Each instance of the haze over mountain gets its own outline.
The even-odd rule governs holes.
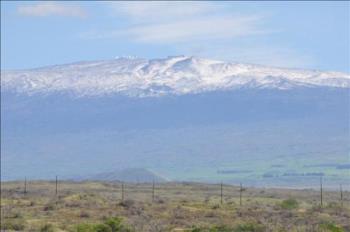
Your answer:
[[[118,170],[111,172],[100,173],[91,175],[87,175],[75,177],[70,177],[69,179],[77,181],[81,181],[85,180],[92,181],[116,181],[132,183],[142,183],[163,182],[168,181],[155,173],[146,169],[140,168],[127,168],[129,169]]]
[[[224,181],[234,183],[243,180],[246,184],[269,186],[307,186],[318,185],[318,178],[322,173],[330,186],[349,181],[349,169],[337,169],[337,165],[349,163],[349,102],[350,76],[346,73],[277,68],[248,64],[232,63],[186,56],[178,56],[162,59],[118,58],[107,61],[82,62],[25,70],[2,71],[1,138],[2,166],[1,173],[3,179],[34,178],[51,178],[55,175],[89,175],[93,173],[113,172],[125,168],[140,167],[155,171],[165,177],[174,180]]]

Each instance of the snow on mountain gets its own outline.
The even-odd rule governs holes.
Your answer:
[[[327,87],[350,88],[350,75],[338,72],[326,72],[307,70],[276,68],[257,65],[234,63],[184,56],[173,56],[165,58],[149,60],[131,57],[103,61],[83,62],[25,70],[2,71],[1,85],[4,89],[27,94],[61,92],[70,92],[78,96],[96,96],[116,93],[125,95],[142,97],[147,96],[158,96],[170,94],[182,95],[189,93],[197,93],[216,90],[224,90],[244,88],[291,89],[299,87]]]

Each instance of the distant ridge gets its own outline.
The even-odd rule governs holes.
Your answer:
[[[157,182],[164,182],[168,180],[155,173],[147,169],[141,168],[129,168],[127,169],[120,170],[109,172],[105,172],[92,175],[89,176],[73,178],[75,180],[83,180],[104,181],[117,181],[133,183],[149,183],[154,181]]]

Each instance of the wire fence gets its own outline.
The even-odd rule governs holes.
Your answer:
[[[327,201],[338,201],[342,207],[345,202],[349,201],[347,191],[344,191],[342,185],[339,186],[339,190],[325,191],[323,185],[323,179],[320,177],[320,186],[319,190],[306,189],[302,190],[291,189],[287,190],[270,188],[257,188],[244,186],[241,182],[238,186],[221,183],[217,184],[210,184],[194,182],[162,182],[140,183],[114,182],[96,182],[82,181],[78,182],[66,181],[60,181],[56,175],[55,181],[29,181],[25,178],[22,187],[20,182],[14,182],[1,191],[4,196],[9,195],[15,198],[20,198],[34,196],[53,197],[59,199],[60,197],[75,194],[96,194],[111,201],[123,201],[127,200],[148,201],[154,202],[157,201],[194,201],[215,202],[222,204],[229,202],[233,202],[242,206],[243,204],[253,200],[258,201],[262,198],[275,198],[279,199],[288,198],[300,198],[300,200],[310,201],[322,207]]]

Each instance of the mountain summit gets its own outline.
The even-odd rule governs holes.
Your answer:
[[[54,176],[83,176],[87,179],[122,180],[146,182],[157,178],[146,170],[151,170],[172,180],[236,183],[243,181],[246,185],[263,186],[294,186],[303,187],[318,186],[320,172],[324,177],[328,187],[350,182],[348,169],[337,169],[342,165],[347,165],[349,160],[349,101],[350,79],[349,74],[339,73],[277,68],[204,59],[195,57],[178,56],[151,60],[129,57],[106,61],[84,62],[26,70],[2,72],[1,89],[1,148],[1,176],[5,181],[23,178],[42,179]],[[129,170],[123,172],[109,170]],[[96,177],[91,173],[100,173]],[[136,170],[131,167],[142,168]]]
[[[37,93],[69,92],[77,96],[98,96],[116,94],[139,97],[167,95],[171,94],[178,95],[207,92],[217,90],[248,89],[252,88],[265,89],[275,89],[284,90],[304,87],[308,88],[321,87],[350,88],[350,78],[349,74],[337,72],[325,72],[319,71],[268,67],[266,66],[228,62],[206,59],[191,56],[171,56],[163,59],[154,59],[150,60],[138,58],[123,57],[112,60],[81,62],[24,70],[3,71],[1,84],[4,89],[31,95]]]

